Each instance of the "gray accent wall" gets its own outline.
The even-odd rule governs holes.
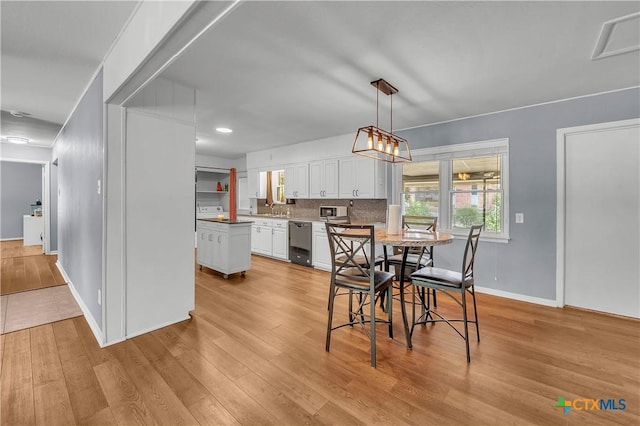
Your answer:
[[[558,102],[416,128],[399,132],[400,136],[407,138],[412,149],[423,148],[502,138],[509,138],[510,204],[510,241],[506,243],[496,243],[484,242],[480,244],[477,259],[477,286],[544,299],[555,300],[556,294],[556,129],[636,118],[640,117],[640,88],[626,90]],[[453,244],[436,248],[435,260],[438,266],[460,269],[464,242],[457,240]],[[524,224],[515,224],[514,213],[524,213],[525,220]],[[597,261],[598,243],[594,242],[594,261]],[[606,227],[607,218],[603,218],[603,223],[598,224],[598,228]],[[625,155],[613,151],[610,155]]]
[[[23,216],[31,214],[30,204],[35,203],[36,199],[42,200],[42,165],[26,163],[6,161],[0,161],[0,239],[14,239],[23,237]]]
[[[103,161],[104,157],[103,122],[102,72],[100,72],[90,86],[63,129],[54,147],[53,157],[58,159],[58,184],[60,192],[58,199],[58,259],[68,276],[74,288],[91,314],[93,322],[102,330],[102,311],[98,301],[98,290],[102,288],[103,206],[103,193],[97,194],[98,180],[103,180]]]

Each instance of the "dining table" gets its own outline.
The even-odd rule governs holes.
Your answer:
[[[387,247],[390,246],[402,248],[402,261],[400,269],[399,285],[400,289],[400,300],[404,330],[408,348],[412,348],[411,337],[411,332],[408,323],[406,310],[404,293],[406,262],[410,248],[419,248],[449,244],[453,242],[453,235],[448,233],[437,231],[431,231],[412,229],[403,229],[396,233],[388,233],[386,229],[380,228],[375,230],[375,240],[376,244],[382,244],[384,253],[385,267],[388,271],[387,254]]]

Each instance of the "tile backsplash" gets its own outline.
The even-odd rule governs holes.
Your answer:
[[[356,199],[352,200],[354,206],[349,206],[350,200],[342,199],[296,199],[294,204],[286,204],[276,205],[274,209],[289,209],[291,217],[312,218],[317,218],[319,215],[319,206],[346,206],[350,215],[352,220],[362,222],[386,222],[387,199]],[[257,199],[257,213],[270,213],[269,207],[265,205],[266,199]]]

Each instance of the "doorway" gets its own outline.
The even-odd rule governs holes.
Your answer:
[[[17,159],[1,159],[4,166],[2,174],[2,207],[3,222],[2,227],[2,240],[24,239],[23,216],[34,215],[33,209],[38,210],[42,217],[42,231],[38,232],[37,240],[42,240],[42,253],[51,254],[51,248],[56,244],[51,242],[51,176],[50,163],[46,161],[23,160]],[[34,177],[29,170],[40,169],[37,179],[40,183],[40,191],[34,196],[28,189],[34,186],[26,181]],[[41,204],[37,206],[32,205],[30,212],[29,205],[37,202]]]
[[[640,318],[640,211],[640,120],[634,119],[558,130],[557,137],[558,158],[557,283],[557,301],[559,306],[569,305],[587,309],[631,317]]]

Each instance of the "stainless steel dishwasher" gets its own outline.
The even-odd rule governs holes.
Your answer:
[[[289,258],[292,263],[294,263],[305,266],[312,266],[312,226],[311,222],[303,221],[289,221],[288,227],[289,243]]]

